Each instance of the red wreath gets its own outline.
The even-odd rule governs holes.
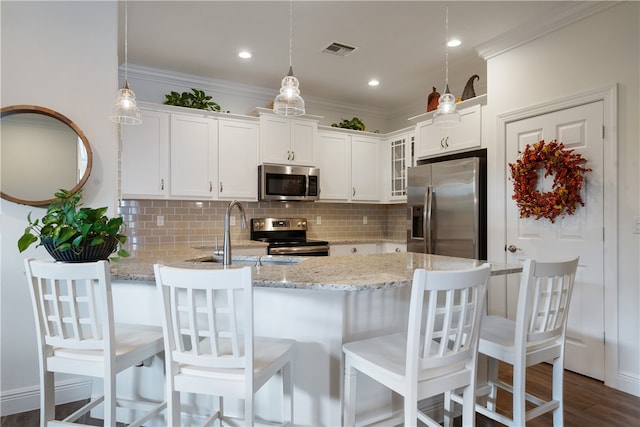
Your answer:
[[[574,154],[573,150],[565,149],[563,144],[554,140],[546,144],[543,140],[531,146],[528,143],[517,162],[508,164],[511,170],[511,178],[514,183],[514,191],[511,199],[516,201],[522,219],[534,216],[536,220],[545,217],[553,223],[558,216],[573,215],[578,205],[585,206],[580,193],[583,183],[583,174],[592,170],[583,166],[588,161],[579,154]],[[537,171],[543,167],[545,171],[543,177],[554,176],[552,191],[542,192],[536,189],[539,175]]]

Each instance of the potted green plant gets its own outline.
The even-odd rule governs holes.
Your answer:
[[[220,105],[211,100],[212,96],[207,95],[204,91],[192,88],[192,92],[184,92],[181,94],[177,92],[173,91],[165,95],[165,100],[164,104],[212,111],[220,111],[221,109]]]
[[[18,241],[18,248],[21,253],[39,240],[38,246],[44,246],[53,258],[59,261],[74,262],[89,262],[98,260],[109,259],[116,261],[121,257],[128,257],[129,253],[121,247],[128,238],[120,232],[123,221],[121,217],[110,218],[105,215],[107,207],[94,208],[82,207],[82,200],[81,190],[75,193],[61,188],[55,195],[56,199],[48,205],[46,213],[42,219],[32,220],[30,211],[27,218],[29,224]],[[110,258],[113,253],[118,255]]]

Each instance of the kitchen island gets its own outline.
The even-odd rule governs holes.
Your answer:
[[[480,265],[483,261],[410,253],[380,254],[292,259],[290,264],[269,264],[272,258],[264,257],[264,264],[256,268],[257,257],[236,257],[232,268],[252,264],[254,287],[255,334],[291,338],[297,341],[293,368],[294,388],[294,421],[295,425],[336,426],[341,424],[342,362],[342,343],[406,329],[411,280],[415,269],[440,270],[468,269]],[[155,288],[152,265],[157,262],[178,267],[217,269],[224,268],[221,263],[211,262],[211,257],[200,253],[198,258],[160,259],[142,258],[124,259],[112,266],[113,294],[117,321],[161,325],[159,301]],[[359,379],[359,392],[358,403],[359,417],[372,418],[389,413],[396,403],[391,393],[364,377]],[[256,413],[267,419],[279,419],[279,403],[271,401],[270,396],[278,396],[274,384],[268,384],[256,395]],[[144,381],[145,392],[152,393],[162,389],[162,368],[158,362],[143,374],[149,376]],[[493,264],[492,276],[521,272],[520,266]]]

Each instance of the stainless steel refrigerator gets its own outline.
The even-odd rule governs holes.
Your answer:
[[[408,252],[426,253],[485,260],[487,255],[486,241],[486,157],[467,157],[433,162],[409,168],[407,192],[408,214],[407,247]]]

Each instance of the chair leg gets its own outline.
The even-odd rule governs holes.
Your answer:
[[[224,401],[223,397],[219,396],[218,399],[218,404],[219,412],[218,410],[219,416],[219,426],[222,427],[223,427],[224,413]]]
[[[409,427],[417,426],[417,396],[410,393],[406,393],[408,394],[404,396],[404,426],[411,426]]]
[[[283,398],[283,412],[282,416],[283,424],[293,423],[293,384],[291,372],[291,362],[284,365],[282,372]]]
[[[356,407],[356,370],[352,368],[348,355],[345,359],[344,397],[343,424],[346,427],[355,425]]]
[[[244,406],[245,417],[244,418],[245,425],[249,425],[254,426],[254,395],[252,387],[245,395]]]
[[[475,388],[476,384],[472,381],[470,385],[464,387],[463,392],[462,419],[462,426],[469,427],[475,427]]]
[[[517,366],[513,365],[513,392],[512,396],[513,406],[513,424],[516,426],[524,426],[526,422],[526,388],[525,390],[526,382],[526,365],[524,359]]]
[[[45,367],[41,373],[41,381],[40,406],[41,410],[40,419],[40,423],[41,427],[46,427],[49,421],[55,420],[55,402],[54,379],[54,374],[51,372],[47,372]]]
[[[553,426],[560,427],[564,425],[563,416],[563,378],[564,370],[563,355],[553,360],[552,379],[552,399],[558,402],[558,407],[553,412]]]
[[[116,385],[115,374],[111,373],[110,375],[106,375],[103,379],[104,397],[104,426],[116,426]]]
[[[486,405],[489,410],[494,411],[496,410],[496,407],[498,388],[496,385],[498,378],[498,367],[499,365],[497,360],[492,358],[488,358],[488,377],[487,382],[490,387],[490,391],[488,396]]]
[[[444,394],[444,401],[443,405],[444,413],[444,427],[452,427],[453,423],[455,404],[451,398],[452,391],[449,391]]]

